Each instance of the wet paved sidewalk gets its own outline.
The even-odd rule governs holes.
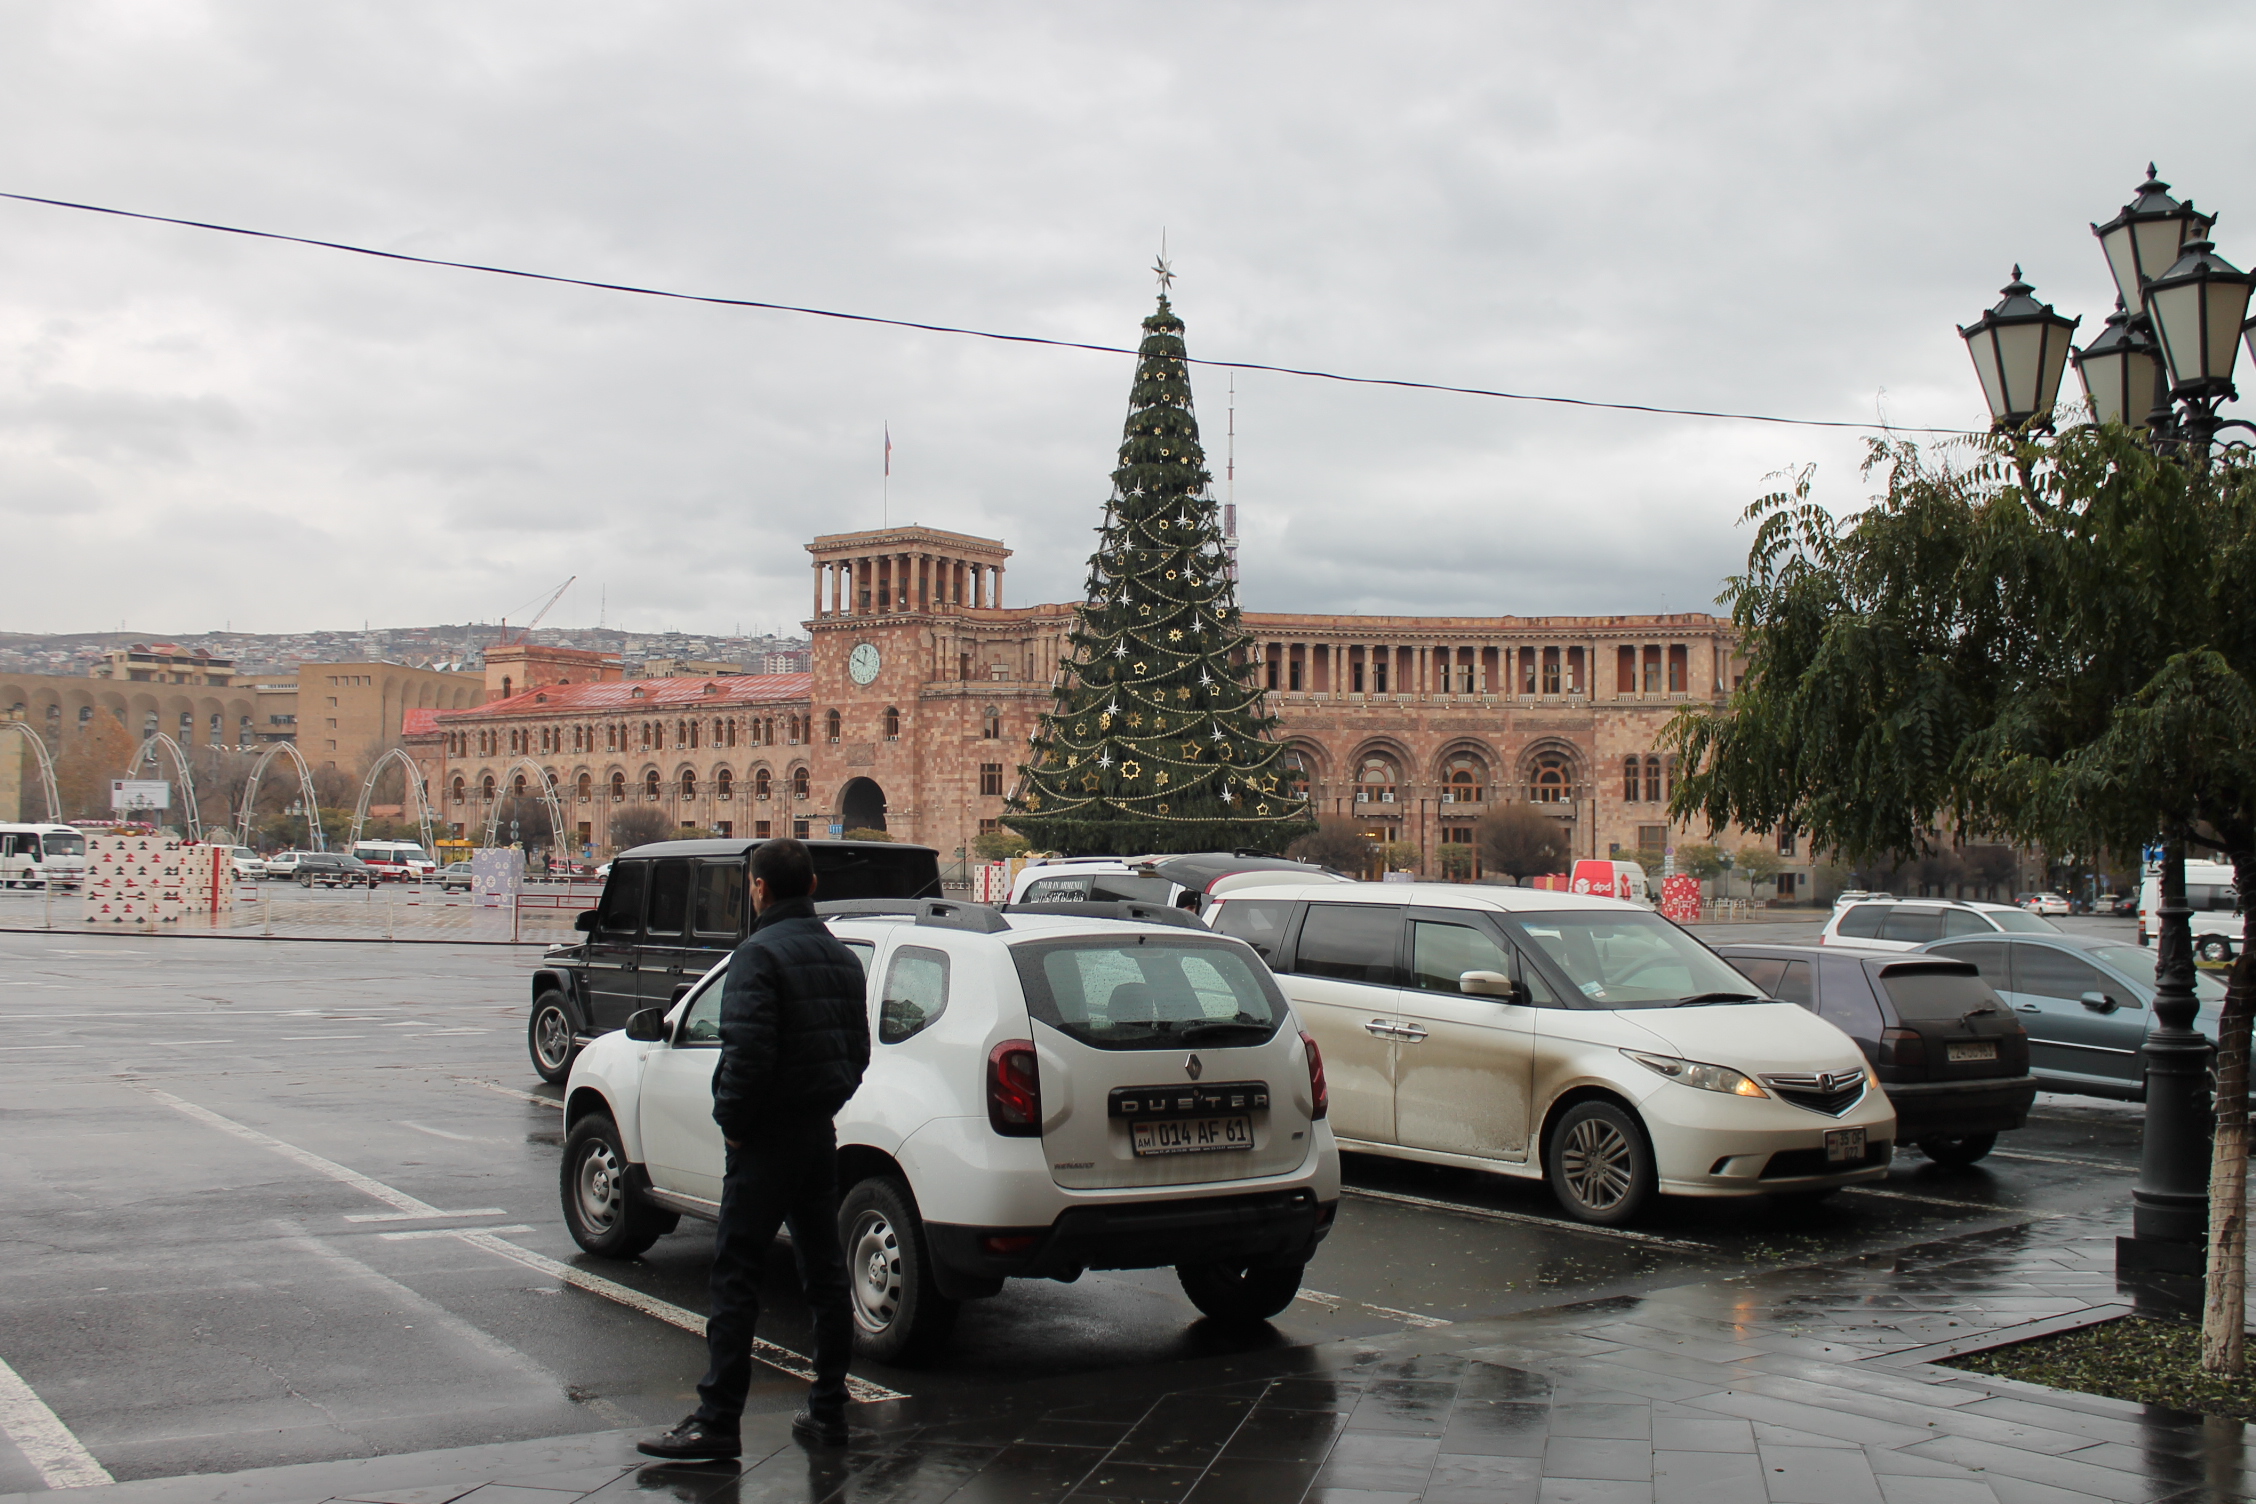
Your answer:
[[[1037,1504],[1065,1499],[1245,1504],[1666,1504],[1694,1500],[1827,1504],[2079,1504],[2084,1500],[2221,1501],[2256,1497],[2256,1464],[2244,1426],[1934,1366],[1950,1353],[2105,1317],[2121,1309],[2112,1276],[2114,1220],[2067,1217],[1871,1257],[1767,1271],[1388,1337],[856,1408],[856,1444],[841,1454],[811,1454],[790,1441],[784,1413],[748,1415],[742,1465],[638,1466],[633,1433],[609,1432],[524,1443],[78,1490],[78,1504],[275,1504],[331,1500],[386,1504],[547,1504],[623,1500]]]

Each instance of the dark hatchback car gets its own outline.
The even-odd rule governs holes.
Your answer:
[[[663,841],[631,849],[614,859],[598,906],[577,916],[582,941],[550,949],[534,977],[528,1044],[535,1070],[549,1083],[563,1083],[578,1049],[594,1036],[623,1027],[629,1016],[645,1008],[669,1007],[678,988],[694,981],[733,950],[749,930],[748,872],[754,838]],[[931,898],[943,896],[934,848],[886,842],[808,840],[817,874],[817,901]]]
[[[1808,1008],[1849,1034],[1872,1065],[1898,1115],[1897,1141],[1915,1143],[1932,1160],[1949,1165],[1969,1165],[1991,1151],[1998,1133],[2023,1126],[2039,1083],[2030,1074],[2029,1038],[2013,1014],[1971,963],[1935,964],[1939,956],[1850,950],[1844,946],[1717,944],[1718,953],[1770,996]]]

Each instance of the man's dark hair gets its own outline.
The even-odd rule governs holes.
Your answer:
[[[803,897],[812,892],[814,885],[814,871],[810,849],[801,841],[791,837],[778,837],[763,842],[754,848],[751,857],[751,877],[765,883],[771,900],[781,900]]]

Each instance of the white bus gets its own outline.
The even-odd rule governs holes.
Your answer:
[[[51,882],[60,887],[77,888],[83,883],[85,872],[85,835],[68,825],[0,822],[0,886],[40,888]]]

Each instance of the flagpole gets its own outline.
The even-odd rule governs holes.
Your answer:
[[[889,527],[889,486],[891,445],[888,422],[884,425],[883,464],[883,479],[881,483],[881,528]]]

